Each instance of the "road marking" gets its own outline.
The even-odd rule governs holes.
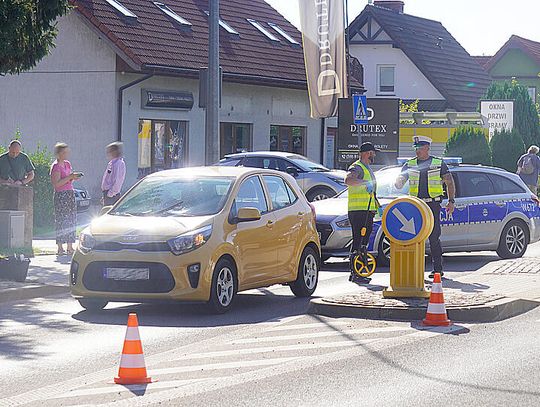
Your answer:
[[[273,327],[267,330],[271,332],[276,331],[284,331],[291,330],[306,329],[319,328],[329,326],[331,327],[343,325],[352,325],[352,322],[342,321],[333,321],[327,323],[327,324],[323,322],[303,324],[284,325]]]
[[[367,328],[336,331],[316,332],[303,334],[297,334],[278,336],[273,336],[241,339],[230,342],[233,344],[256,343],[301,339],[306,339],[327,337],[331,336],[363,334],[387,332],[395,332],[412,330],[413,328],[406,326],[392,326],[390,327]]]
[[[269,366],[277,364],[285,363],[298,358],[299,357],[285,357],[282,358],[254,360],[231,362],[222,363],[224,362],[215,361],[217,363],[200,365],[155,369],[149,370],[149,374],[153,376],[160,375],[178,373],[192,372],[214,370],[222,370],[239,368],[243,368],[263,366]]]

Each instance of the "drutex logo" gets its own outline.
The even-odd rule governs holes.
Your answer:
[[[320,53],[319,60],[321,70],[318,76],[317,83],[318,96],[329,96],[341,93],[341,80],[334,67],[334,62],[332,56],[331,48],[337,46],[337,44],[332,44],[330,37],[330,32],[331,28],[329,23],[328,0],[314,0],[316,6],[317,28],[317,42]]]

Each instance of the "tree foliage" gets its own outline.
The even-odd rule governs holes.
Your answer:
[[[463,163],[472,164],[492,165],[491,151],[485,134],[483,129],[470,126],[463,126],[457,128],[447,142],[445,150],[445,156],[462,157]]]
[[[526,88],[515,80],[502,82],[493,82],[488,89],[485,98],[489,100],[514,100],[514,107],[513,126],[521,136],[527,146],[540,144],[540,122],[537,108],[531,99]]]
[[[0,0],[0,74],[15,74],[32,68],[47,54],[54,45],[54,40],[57,34],[56,23],[57,18],[67,13],[69,9],[68,0]]]
[[[491,139],[490,143],[493,165],[497,167],[503,168],[511,172],[515,172],[517,168],[517,162],[521,155],[525,153],[526,149],[522,137],[516,129],[510,131],[504,130],[495,132]]]

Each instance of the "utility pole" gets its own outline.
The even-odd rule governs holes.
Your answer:
[[[216,163],[219,159],[219,148],[220,144],[219,133],[219,102],[220,98],[219,51],[219,0],[209,0],[209,15],[208,22],[209,26],[208,71],[206,122],[205,149],[206,153],[205,162],[207,166]]]

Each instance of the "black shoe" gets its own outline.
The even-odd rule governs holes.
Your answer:
[[[439,273],[442,279],[443,275],[444,277],[444,272],[440,271],[438,272],[432,272],[429,274],[429,278],[433,279],[435,274],[435,273]]]

